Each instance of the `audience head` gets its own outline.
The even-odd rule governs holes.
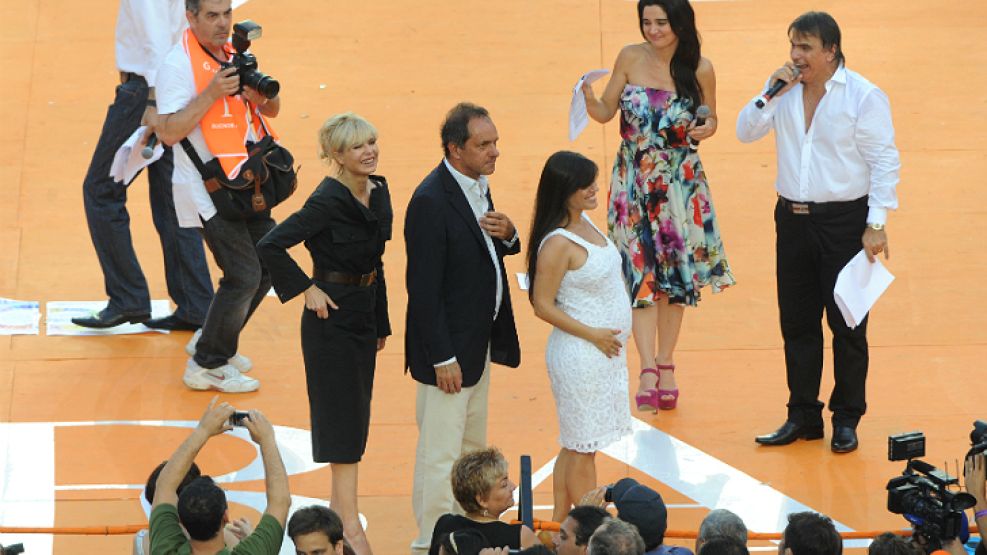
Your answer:
[[[324,506],[312,505],[298,510],[292,515],[287,524],[287,534],[294,543],[297,555],[320,555],[332,553],[339,555],[344,555],[343,525],[339,516],[332,510]]]
[[[474,529],[461,529],[442,535],[438,542],[440,546],[439,551],[439,555],[476,555],[484,548],[490,547],[490,543],[482,533]]]
[[[144,497],[148,504],[152,504],[156,488],[158,476],[168,461],[164,461],[155,468],[149,476],[145,486]],[[202,474],[199,468],[193,461],[189,470],[177,489],[179,495],[186,486]]]
[[[731,511],[724,509],[714,509],[708,513],[700,525],[694,550],[698,553],[703,544],[711,538],[718,536],[725,536],[736,538],[742,545],[746,545],[748,540],[748,531],[742,519]]]
[[[924,551],[907,538],[895,534],[891,532],[887,532],[874,539],[868,549],[868,555],[922,555]]]
[[[642,484],[631,478],[624,478],[612,485],[612,500],[618,512],[618,518],[635,526],[639,532],[648,551],[656,549],[663,541],[667,525],[667,510],[661,496],[654,490]]]
[[[602,508],[594,506],[577,506],[572,509],[565,520],[561,523],[559,533],[555,538],[556,551],[558,555],[580,555],[586,553],[589,540],[595,530],[606,520],[611,518],[610,514]]]
[[[701,548],[697,549],[696,555],[749,555],[749,551],[745,543],[732,536],[711,536],[706,539]]]
[[[788,524],[784,530],[778,552],[782,555],[842,555],[842,541],[831,519],[827,516],[812,512],[799,512],[788,515]]]
[[[645,551],[645,545],[636,527],[624,521],[617,519],[608,519],[593,533],[588,544],[587,554],[592,555],[643,555]]]
[[[200,476],[189,483],[179,494],[177,508],[180,521],[191,539],[197,541],[207,541],[213,539],[221,532],[224,525],[228,520],[226,495],[209,476]]]
[[[463,102],[452,108],[448,113],[442,125],[440,133],[444,154],[449,163],[461,173],[473,179],[477,179],[482,175],[489,175],[494,173],[499,151],[497,147],[499,136],[487,110],[474,104]]]
[[[377,129],[364,118],[352,112],[347,112],[331,116],[319,129],[318,136],[320,147],[320,158],[335,165],[338,173],[343,170],[345,161],[344,155],[351,147],[375,142],[377,138]]]
[[[465,453],[454,463],[451,475],[452,490],[456,499],[467,514],[481,515],[495,519],[514,504],[513,495],[516,485],[508,478],[508,464],[500,450],[495,447]]]

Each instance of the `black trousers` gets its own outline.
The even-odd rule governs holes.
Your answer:
[[[823,360],[823,334],[821,324],[824,308],[827,323],[833,334],[833,351],[835,386],[829,399],[833,425],[855,427],[866,410],[865,384],[868,368],[867,317],[854,329],[848,328],[834,299],[833,291],[838,273],[862,248],[861,238],[866,225],[867,197],[851,202],[834,204],[828,202],[819,213],[795,214],[779,200],[775,210],[776,235],[777,290],[781,329],[783,337],[789,391],[788,420],[805,425],[821,425],[823,404],[819,399]]]

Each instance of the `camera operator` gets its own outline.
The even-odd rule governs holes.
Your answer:
[[[177,449],[161,471],[157,480],[149,526],[151,555],[162,555],[176,553],[231,553],[235,555],[276,555],[281,549],[284,527],[291,501],[287,474],[277,444],[273,427],[261,412],[253,410],[237,423],[248,430],[251,437],[259,446],[264,469],[267,503],[265,511],[256,528],[229,552],[225,548],[225,540],[222,531],[230,519],[225,494],[209,476],[194,478],[178,495],[177,490],[200,450],[212,437],[231,429],[231,418],[235,411],[228,403],[217,404],[214,397],[193,432]]]
[[[162,156],[148,167],[148,190],[152,219],[161,241],[167,289],[176,306],[175,314],[150,320],[151,306],[149,288],[134,249],[126,204],[129,183],[118,182],[109,175],[115,153],[143,122],[149,126],[143,140],[153,134],[156,121],[155,92],[157,70],[165,56],[181,36],[186,24],[182,0],[120,0],[115,39],[116,64],[121,76],[114,99],[108,110],[82,186],[85,212],[89,231],[103,275],[108,302],[103,310],[90,316],[73,318],[73,323],[87,328],[110,328],[129,322],[142,322],[153,329],[192,330],[200,327],[212,298],[213,291],[201,237],[194,230],[181,228],[176,218],[172,189],[173,153],[167,147]]]
[[[987,554],[984,542],[984,535],[987,531],[987,455],[983,452],[967,455],[964,471],[964,483],[967,492],[975,498],[976,502],[974,506],[976,524],[981,536],[981,542],[977,550],[977,555]]]
[[[271,128],[264,117],[276,117],[280,108],[280,97],[269,98],[242,84],[236,67],[220,68],[233,59],[234,50],[228,42],[232,24],[231,0],[186,0],[186,16],[190,27],[168,55],[158,74],[159,137],[166,144],[175,144],[187,137],[202,163],[218,158],[225,173],[236,172],[238,160],[246,159],[246,142],[260,140]],[[198,170],[183,148],[175,148],[174,197],[179,222],[182,227],[202,228],[202,233],[223,274],[194,349],[194,357],[187,362],[183,381],[189,388],[200,390],[213,389],[231,394],[258,390],[259,382],[242,374],[250,368],[249,360],[236,354],[240,332],[271,286],[270,277],[260,262],[254,246],[275,224],[268,211],[260,212],[248,219],[234,220],[220,217]]]

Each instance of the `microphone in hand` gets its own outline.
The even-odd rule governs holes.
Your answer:
[[[761,109],[785,87],[788,85],[788,81],[777,79],[772,86],[759,97],[756,99],[755,104],[757,108]],[[797,78],[800,73],[799,67],[792,67],[793,75],[793,79]]]
[[[146,145],[143,149],[141,153],[142,157],[146,160],[152,158],[154,152],[154,148],[158,140],[156,134],[151,133],[147,140]]]
[[[710,108],[706,105],[700,105],[696,110],[695,126],[698,127],[704,125],[711,112]],[[689,138],[690,150],[696,151],[699,144],[698,140],[691,137]]]

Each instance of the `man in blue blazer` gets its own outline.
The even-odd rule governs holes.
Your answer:
[[[521,251],[516,229],[506,214],[495,212],[486,177],[494,172],[498,154],[496,129],[486,109],[467,103],[460,103],[448,113],[440,131],[445,158],[420,184],[409,203],[405,223],[408,304],[406,334],[406,367],[417,382],[416,417],[419,432],[414,479],[413,504],[419,535],[412,544],[412,553],[427,553],[435,523],[442,514],[456,511],[456,503],[450,487],[450,471],[455,460],[464,452],[486,447],[487,397],[491,362],[517,368],[520,362],[520,352],[503,258]]]

